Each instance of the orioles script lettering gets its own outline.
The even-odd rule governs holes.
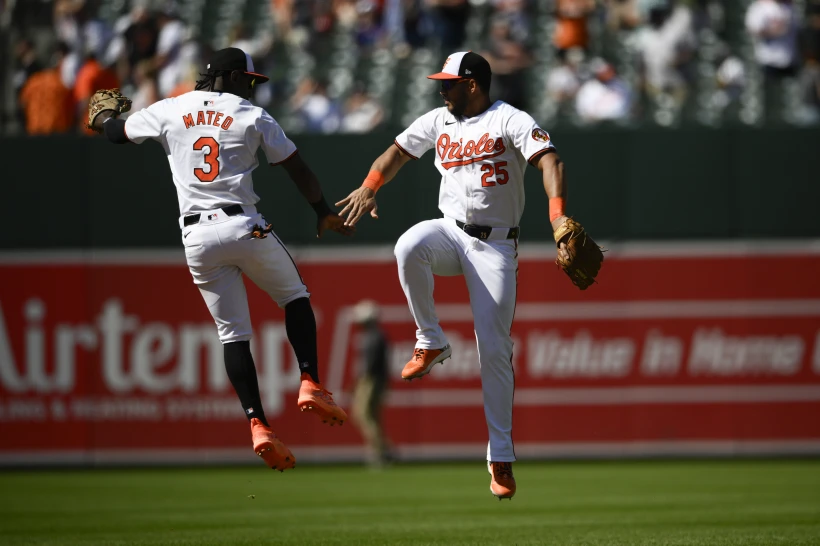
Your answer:
[[[504,153],[506,149],[502,138],[490,138],[489,132],[482,135],[477,142],[469,139],[465,144],[462,138],[457,141],[451,141],[450,136],[444,132],[437,141],[437,153],[441,159],[443,168],[448,169],[458,166],[462,166],[498,156]]]

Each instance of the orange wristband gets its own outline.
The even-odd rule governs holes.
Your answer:
[[[362,185],[372,190],[376,193],[379,189],[385,182],[383,174],[379,171],[371,170],[368,174],[364,181]]]
[[[565,203],[563,198],[559,197],[549,198],[549,216],[551,222],[560,217],[564,215],[564,209]]]

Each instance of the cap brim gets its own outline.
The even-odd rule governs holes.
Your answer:
[[[443,72],[439,72],[428,76],[427,79],[440,80],[453,80],[462,79],[462,76],[455,75]]]
[[[264,75],[252,72],[244,72],[248,75],[253,77],[257,79],[257,83],[264,83],[268,81],[269,81],[269,77],[265,76]]]

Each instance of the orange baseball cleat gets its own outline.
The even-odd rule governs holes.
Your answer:
[[[510,500],[516,492],[516,482],[513,475],[511,462],[488,462],[488,470],[491,476],[490,492],[500,500],[505,498]]]
[[[413,357],[405,366],[402,372],[402,378],[407,381],[424,376],[429,373],[434,365],[451,357],[452,350],[449,344],[440,349],[433,349],[415,348]]]
[[[323,423],[328,423],[332,426],[337,423],[341,425],[347,420],[347,415],[334,401],[332,397],[332,393],[323,388],[320,384],[313,381],[309,374],[303,373],[301,376],[301,383],[298,400],[298,405],[302,411],[311,411],[317,414],[321,419]]]
[[[255,453],[260,456],[271,469],[282,471],[295,467],[295,458],[289,449],[279,440],[271,429],[263,424],[258,418],[253,418],[250,422],[254,449]]]

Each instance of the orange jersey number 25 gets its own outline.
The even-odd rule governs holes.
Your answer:
[[[201,182],[211,182],[219,175],[220,165],[218,160],[219,156],[219,145],[215,139],[211,137],[200,137],[193,145],[193,150],[202,150],[207,147],[208,151],[204,156],[204,160],[209,168],[207,170],[200,168],[194,168],[194,174]]]

